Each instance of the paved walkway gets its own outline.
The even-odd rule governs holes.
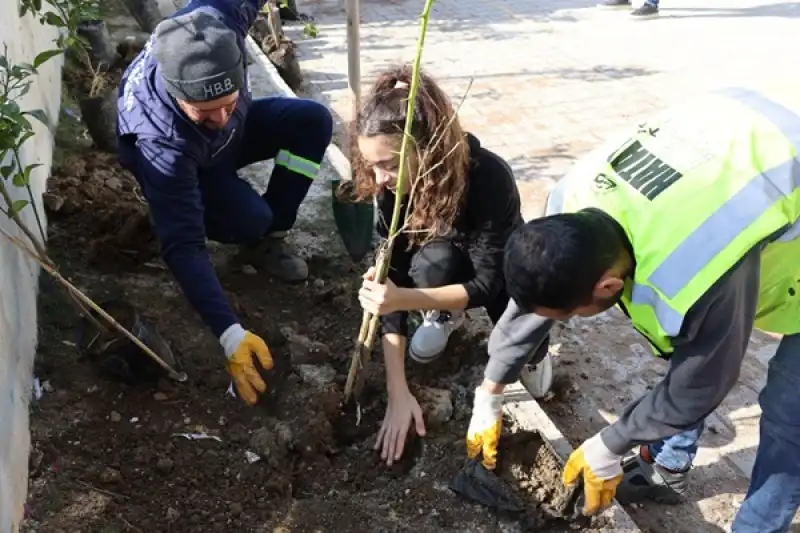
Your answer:
[[[642,119],[684,93],[726,84],[748,82],[766,74],[800,77],[792,61],[792,45],[800,34],[800,3],[762,3],[757,0],[665,0],[660,20],[632,21],[626,11],[598,11],[591,0],[440,0],[434,7],[423,58],[424,64],[458,102],[472,79],[472,86],[460,112],[463,123],[487,145],[509,160],[517,176],[527,218],[538,212],[548,187],[564,173],[574,159],[595,146],[612,131]],[[754,402],[764,379],[764,364],[774,349],[774,342],[761,337],[754,345],[739,384],[716,414],[699,456],[695,488],[689,505],[654,512],[651,506],[630,512],[642,526],[653,531],[719,532],[729,524],[746,488],[757,439],[758,409]],[[579,440],[589,435],[664,374],[662,366],[647,364],[640,338],[612,314],[589,322],[570,324],[561,332],[563,372],[591,356],[607,352],[605,368],[590,370],[594,385],[572,375],[569,415],[555,418],[568,438]],[[300,47],[302,66],[310,93],[331,105],[341,120],[350,119],[344,5],[333,0],[299,0],[301,11],[315,16],[320,37],[303,41],[296,26],[286,27]],[[422,1],[362,0],[362,71],[365,89],[375,72],[394,62],[413,59]]]

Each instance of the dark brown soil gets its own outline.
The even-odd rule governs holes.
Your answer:
[[[341,407],[341,392],[361,314],[355,297],[361,271],[343,256],[310,257],[311,280],[301,285],[284,285],[259,274],[249,275],[229,261],[228,249],[216,247],[211,250],[222,283],[244,324],[268,340],[277,367],[266,376],[270,389],[258,406],[249,408],[226,393],[229,383],[219,342],[208,333],[158,259],[145,208],[131,176],[119,169],[111,156],[75,145],[70,154],[61,154],[49,185],[50,251],[67,277],[98,301],[127,300],[160,330],[189,379],[184,385],[162,380],[130,385],[111,379],[76,350],[76,318],[51,279],[42,277],[40,303],[40,343],[35,372],[49,392],[32,404],[32,442],[30,492],[25,532],[60,533],[167,532],[348,532],[521,531],[519,524],[456,498],[447,485],[464,462],[464,437],[469,419],[472,390],[479,380],[485,360],[483,340],[456,333],[446,356],[425,368],[409,364],[410,380],[424,406],[429,430],[427,438],[414,441],[402,462],[388,469],[371,448],[385,409],[382,364],[371,364],[358,412]],[[541,503],[542,532],[575,531],[570,525],[546,520],[547,509],[561,496],[558,461],[525,437],[505,436],[503,468],[534,508]],[[203,433],[220,439],[188,440],[183,434]]]

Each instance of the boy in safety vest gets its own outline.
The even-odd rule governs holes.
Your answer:
[[[624,411],[619,420],[582,444],[568,459],[563,481],[570,486],[583,476],[587,515],[609,506],[617,491],[628,500],[649,498],[664,502],[680,502],[705,418],[716,409],[736,382],[753,327],[784,336],[769,366],[767,382],[759,397],[762,411],[760,442],[747,496],[732,526],[733,533],[787,532],[800,503],[800,194],[800,87],[762,92],[739,89],[720,90],[691,99],[670,108],[627,138],[606,145],[583,158],[549,195],[546,216],[530,221],[515,231],[506,247],[504,269],[511,303],[493,331],[489,345],[490,358],[483,383],[476,391],[473,415],[467,438],[468,455],[482,454],[485,467],[493,469],[499,440],[503,387],[517,380],[532,354],[538,353],[553,321],[597,314],[617,304],[660,356],[670,359],[670,370],[661,382]],[[626,467],[623,481],[622,456],[639,444],[639,454]]]

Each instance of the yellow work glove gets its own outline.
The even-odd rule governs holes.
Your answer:
[[[224,348],[227,359],[227,369],[232,377],[238,393],[241,398],[250,405],[255,404],[258,398],[258,394],[266,392],[266,386],[254,364],[253,356],[255,355],[263,368],[267,370],[273,369],[273,361],[269,350],[266,344],[261,338],[246,330],[239,324],[234,324],[227,329],[220,338],[220,342]]]
[[[623,472],[620,463],[622,457],[611,452],[606,446],[598,433],[586,441],[570,455],[563,472],[563,483],[569,487],[573,486],[582,474],[585,503],[583,511],[584,515],[594,515],[611,505],[617,488],[623,477]]]
[[[492,470],[496,467],[497,453],[502,427],[502,416],[503,394],[492,394],[480,388],[476,388],[472,415],[466,438],[467,456],[472,459],[482,452],[482,463],[485,468]]]

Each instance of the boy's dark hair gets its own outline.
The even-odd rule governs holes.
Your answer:
[[[604,273],[613,266],[623,252],[625,245],[612,219],[599,210],[590,209],[575,213],[551,215],[529,221],[515,231],[506,244],[504,258],[504,274],[509,295],[521,309],[532,313],[538,306],[569,312],[580,306],[592,304],[593,298],[593,289]]]

